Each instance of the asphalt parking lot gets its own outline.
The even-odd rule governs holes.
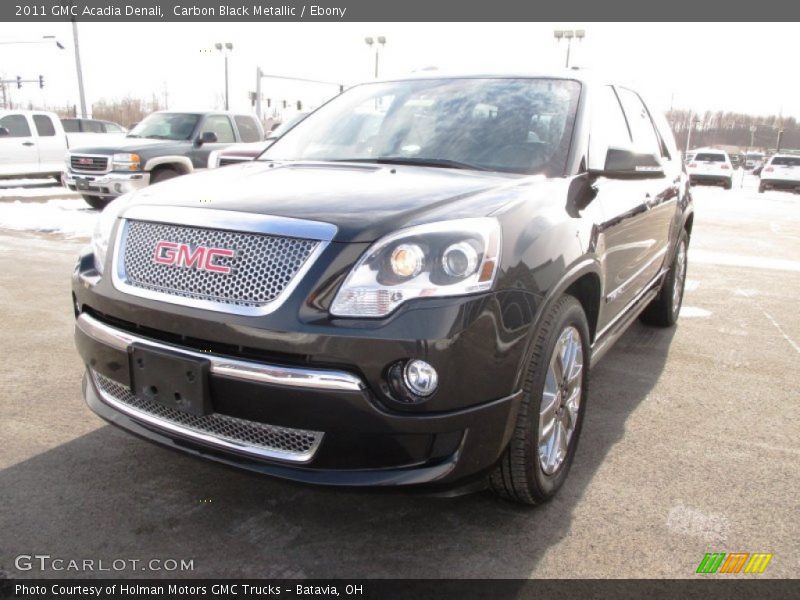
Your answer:
[[[594,370],[582,437],[570,478],[557,499],[533,510],[509,504],[484,493],[456,498],[438,498],[400,493],[375,493],[305,487],[243,473],[186,457],[147,443],[105,424],[85,407],[80,391],[82,366],[73,347],[69,279],[82,239],[30,231],[38,226],[9,228],[14,210],[27,202],[0,203],[0,312],[4,353],[0,368],[0,577],[76,576],[311,577],[692,577],[705,552],[769,552],[775,557],[760,577],[796,577],[800,570],[800,387],[798,380],[800,353],[800,195],[776,192],[758,195],[751,177],[741,189],[695,188],[696,214],[684,308],[677,328],[661,331],[636,324]],[[24,554],[73,559],[181,559],[193,561],[194,571],[62,572],[18,569],[14,557]]]

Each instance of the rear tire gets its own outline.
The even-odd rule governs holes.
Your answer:
[[[115,198],[111,196],[102,196],[86,195],[82,195],[85,202],[94,209],[98,210],[102,210],[106,206]]]
[[[766,189],[764,185],[763,184],[759,184],[758,193],[764,193]]]
[[[658,297],[651,302],[641,315],[641,321],[647,324],[662,327],[670,327],[676,323],[680,310],[684,293],[687,266],[688,236],[684,229],[680,235],[671,267],[663,283]]]
[[[159,183],[179,176],[181,174],[174,169],[167,167],[156,170],[152,175],[150,182],[152,184]]]
[[[576,450],[584,415],[587,393],[590,343],[587,320],[580,303],[574,297],[566,295],[559,299],[544,316],[535,334],[533,352],[526,369],[522,400],[511,440],[490,478],[490,485],[494,492],[506,499],[529,505],[538,504],[552,498],[563,484],[567,476]]]

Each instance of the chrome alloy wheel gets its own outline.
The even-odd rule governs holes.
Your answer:
[[[684,289],[687,259],[686,252],[686,245],[682,240],[678,247],[674,265],[675,273],[673,285],[672,309],[674,314],[677,315],[681,302]]]
[[[540,406],[538,449],[539,462],[543,472],[551,476],[562,464],[567,456],[569,445],[576,428],[582,394],[583,366],[583,350],[580,334],[574,326],[568,326],[561,332],[550,359]]]

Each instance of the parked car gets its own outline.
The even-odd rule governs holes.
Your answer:
[[[732,189],[733,168],[730,159],[725,151],[709,148],[705,148],[696,151],[692,160],[687,167],[691,184],[707,184],[721,185],[727,190]]]
[[[68,149],[85,143],[92,143],[105,137],[90,133],[66,133],[57,115],[47,111],[25,110],[0,110],[0,177],[54,177],[59,180],[63,167],[65,154]]]
[[[729,158],[731,162],[733,169],[736,170],[742,167],[744,160],[743,155],[739,154],[729,154]]]
[[[209,168],[216,168],[253,160],[267,148],[295,125],[304,119],[310,113],[304,112],[299,112],[279,125],[268,134],[263,142],[256,142],[237,144],[232,145],[222,150],[212,152],[209,161]]]
[[[765,154],[758,152],[749,152],[745,154],[744,161],[744,165],[746,170],[753,170],[757,169],[763,165],[765,158]]]
[[[65,131],[68,133],[77,133],[81,132],[88,133],[100,133],[123,134],[127,133],[127,129],[116,123],[109,121],[95,119],[75,118],[62,118],[61,121]]]
[[[151,114],[140,122],[122,139],[113,143],[81,148],[69,153],[62,183],[70,189],[81,193],[88,204],[95,208],[102,208],[116,197],[174,177],[207,168],[211,152],[237,142],[248,142],[263,139],[263,128],[255,116],[220,112],[174,112],[162,111]]]
[[[299,482],[347,486],[405,486],[464,491],[489,486],[506,498],[527,504],[548,500],[562,485],[572,464],[587,406],[589,370],[637,318],[662,328],[675,325],[682,301],[693,210],[687,177],[667,121],[633,90],[571,71],[548,75],[445,76],[437,72],[355,86],[314,112],[253,161],[172,181],[119,198],[102,212],[91,246],[80,258],[73,279],[77,347],[88,371],[82,388],[90,408],[113,425],[165,446],[214,461]],[[378,126],[364,114],[381,116]]]
[[[785,154],[775,154],[769,160],[760,173],[759,193],[772,189],[797,191],[800,187],[800,156]]]

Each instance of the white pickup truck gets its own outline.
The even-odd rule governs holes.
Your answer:
[[[60,180],[60,174],[65,168],[65,156],[68,149],[93,144],[124,136],[124,131],[118,134],[106,133],[66,133],[58,116],[53,112],[30,110],[0,110],[0,178],[33,176],[38,177],[52,176]]]

